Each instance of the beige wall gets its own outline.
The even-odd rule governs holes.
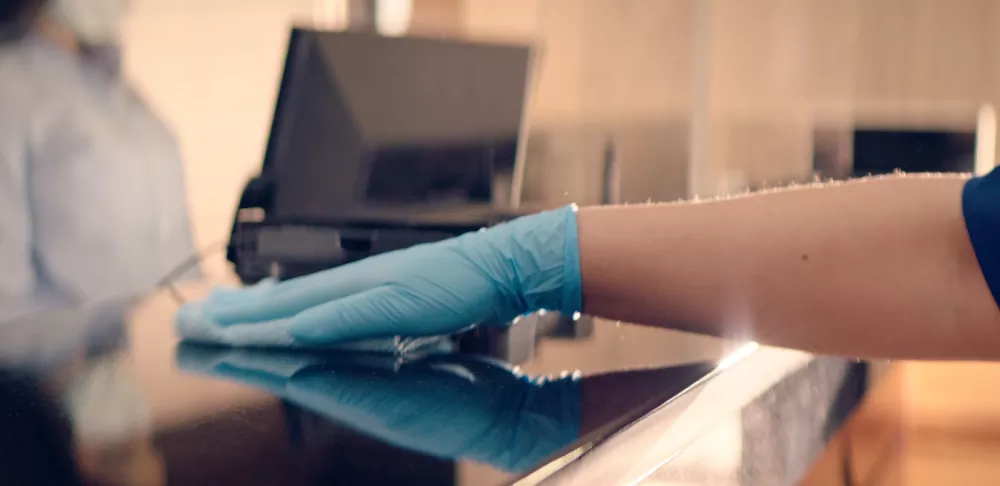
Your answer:
[[[460,34],[464,12],[464,0],[413,0],[413,8],[408,32],[413,35],[446,36],[452,36]]]
[[[660,136],[630,142],[629,193],[658,199],[677,193],[676,180],[687,171],[686,162],[694,158],[693,192],[709,194],[755,185],[809,178],[815,128],[848,128],[854,123],[972,128],[979,105],[998,97],[998,4],[989,0],[669,0],[518,0],[511,2],[466,0],[465,22],[468,35],[535,40],[542,54],[532,120],[537,132],[577,125],[586,130],[633,132],[639,125]],[[578,139],[558,144],[557,156],[535,153],[540,160],[559,159],[542,179],[566,174],[565,163],[586,172],[594,169],[588,155],[594,149]],[[593,191],[592,175],[573,174],[565,184],[573,194]],[[671,147],[652,148],[661,139],[669,139]],[[697,140],[695,155],[689,154],[688,140]],[[546,186],[544,190],[557,194],[561,188]]]
[[[710,98],[709,171],[744,173],[749,181],[776,180],[809,172],[814,127],[848,126],[852,123],[973,128],[979,105],[996,100],[1000,81],[997,77],[998,59],[995,49],[999,5],[988,0],[756,0],[752,2],[717,0],[707,3],[711,20]]]
[[[537,66],[529,118],[532,135],[529,142],[526,176],[526,200],[549,204],[598,201],[601,179],[601,160],[605,139],[614,138],[622,164],[622,194],[630,201],[673,199],[684,195],[686,183],[686,144],[690,91],[689,0],[623,0],[612,2],[585,0],[519,0],[508,2],[465,0],[465,35],[475,38],[522,40],[537,46]]]

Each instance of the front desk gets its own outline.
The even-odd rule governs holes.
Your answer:
[[[533,339],[507,340],[534,348],[505,355],[520,362],[513,366],[494,357],[443,350],[424,356],[388,356],[250,351],[179,345],[172,326],[177,303],[162,292],[147,297],[130,311],[124,323],[90,318],[73,321],[70,314],[0,328],[3,367],[33,375],[60,412],[51,419],[70,424],[69,440],[81,474],[100,484],[256,485],[337,484],[631,484],[645,480],[675,484],[792,484],[802,477],[863,393],[866,364],[852,360],[831,358],[616,322],[595,321],[591,331],[576,333],[542,331]],[[204,295],[209,286],[195,283],[179,290],[187,299]]]

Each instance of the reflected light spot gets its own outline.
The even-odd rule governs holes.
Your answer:
[[[748,342],[731,354],[720,361],[717,368],[721,370],[727,369],[750,355],[758,349],[760,345],[756,342]]]

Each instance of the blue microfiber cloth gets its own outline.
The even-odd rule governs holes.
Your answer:
[[[186,342],[248,348],[308,348],[291,337],[290,331],[292,320],[286,319],[240,324],[223,325],[212,319],[211,315],[206,309],[206,301],[188,303],[181,307],[176,318],[176,330],[180,338]],[[351,351],[384,353],[403,355],[421,352],[450,343],[448,336],[415,337],[403,337],[398,336],[343,343],[317,349],[333,349],[343,351]],[[219,296],[214,294],[209,300]]]

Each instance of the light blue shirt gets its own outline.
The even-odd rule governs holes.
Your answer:
[[[45,310],[112,300],[127,300],[143,294],[194,252],[186,204],[186,193],[178,146],[169,130],[116,74],[94,62],[75,55],[39,38],[31,36],[19,43],[0,46],[0,323]]]

